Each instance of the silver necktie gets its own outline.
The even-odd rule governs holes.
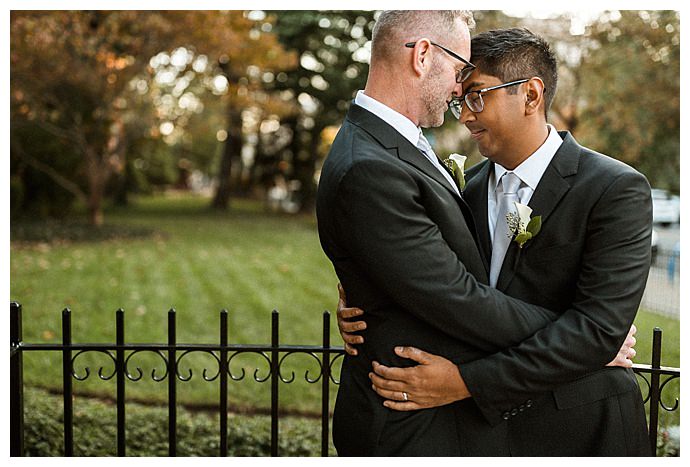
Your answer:
[[[458,195],[462,196],[456,183],[443,162],[438,157],[433,150],[430,144],[421,132],[419,138],[417,145],[417,148],[423,153],[424,153],[441,174],[449,183]]]
[[[417,145],[417,148],[421,150],[424,153],[436,159],[436,155],[433,150],[430,144],[423,134],[420,133],[419,138]]]
[[[501,177],[501,182],[503,186],[503,191],[497,204],[497,212],[496,222],[494,230],[490,271],[490,286],[495,287],[501,270],[503,261],[512,238],[512,232],[509,231],[507,219],[507,214],[512,213],[517,214],[515,203],[519,201],[517,193],[522,180],[515,174],[511,172],[507,172]]]

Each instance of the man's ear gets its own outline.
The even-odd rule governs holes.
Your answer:
[[[431,44],[429,39],[424,38],[417,41],[413,50],[413,60],[412,65],[415,72],[419,77],[426,72],[428,72],[431,65],[431,53],[430,55]]]
[[[525,83],[526,95],[525,111],[526,115],[531,115],[541,110],[545,104],[544,97],[544,89],[545,89],[543,81],[539,77],[534,77]]]

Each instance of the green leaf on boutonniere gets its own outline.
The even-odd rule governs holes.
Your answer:
[[[452,153],[448,158],[443,161],[452,173],[455,180],[460,190],[463,191],[465,187],[464,167],[467,157],[456,153]]]
[[[532,237],[537,235],[540,232],[541,228],[541,216],[536,216],[530,220],[526,228],[527,231],[530,232]]]
[[[522,248],[525,242],[526,242],[532,238],[534,236],[529,231],[525,231],[516,235],[514,241],[518,243],[519,247]]]
[[[509,228],[514,234],[513,240],[518,244],[519,248],[523,248],[524,244],[538,234],[541,229],[541,216],[535,216],[534,218],[530,218],[532,210],[529,206],[516,202],[515,204],[517,212],[516,214],[509,214],[507,219]]]

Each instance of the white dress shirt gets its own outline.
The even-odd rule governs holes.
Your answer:
[[[416,147],[419,139],[420,129],[413,122],[403,115],[380,102],[368,96],[360,89],[356,95],[354,102],[359,106],[367,110],[383,120],[391,126]]]
[[[546,141],[530,156],[511,172],[516,174],[522,181],[521,187],[518,192],[519,203],[528,205],[536,188],[549,164],[562,143],[562,139],[556,130],[552,125],[547,124],[549,132]],[[490,175],[488,181],[488,204],[487,202],[489,230],[490,238],[493,239],[497,213],[497,200],[502,192],[502,186],[497,187],[497,182],[507,170],[498,164],[494,164],[494,170]]]
[[[393,109],[367,95],[361,90],[357,92],[354,102],[361,107],[369,111],[389,124],[414,146],[419,148],[420,135],[422,135],[422,130],[406,117]],[[455,190],[459,194],[459,189],[446,169],[443,167],[434,153],[430,154],[420,151],[420,153],[430,161]]]

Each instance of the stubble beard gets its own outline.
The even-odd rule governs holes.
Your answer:
[[[441,77],[442,73],[441,67],[435,64],[432,69],[429,77],[422,88],[422,96],[425,112],[424,118],[420,118],[420,126],[427,128],[442,126],[444,120],[444,116],[447,105],[447,98],[445,88]]]

